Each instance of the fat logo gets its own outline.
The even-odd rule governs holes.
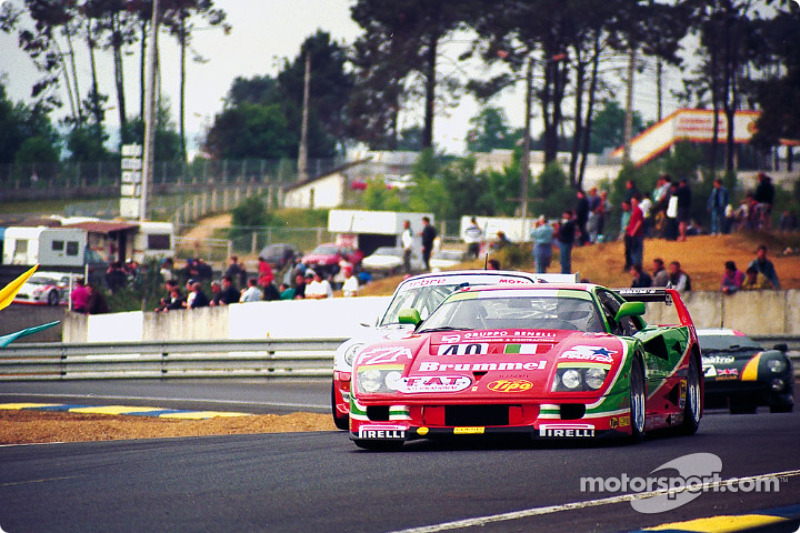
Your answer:
[[[463,376],[441,376],[403,377],[398,384],[398,392],[409,394],[443,392],[441,393],[458,392],[467,389],[472,383],[471,377]]]

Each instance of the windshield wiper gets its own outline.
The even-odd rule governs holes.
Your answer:
[[[474,329],[472,328],[465,327],[445,326],[433,328],[427,329],[423,329],[417,332],[418,333],[442,332],[445,331],[466,331]]]

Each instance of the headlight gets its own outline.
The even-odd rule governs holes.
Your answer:
[[[355,356],[364,346],[364,343],[355,343],[348,348],[345,353],[344,358],[345,363],[349,366],[352,367]]]
[[[594,367],[559,367],[556,372],[552,387],[552,392],[566,392],[595,391],[601,388],[605,381],[608,370],[604,368]]]
[[[369,392],[373,393],[379,391],[382,383],[381,376],[381,372],[376,369],[372,369],[359,373],[357,381],[359,388],[365,392]]]
[[[599,368],[588,368],[585,372],[584,380],[587,386],[592,389],[595,390],[599,389],[604,383],[607,372],[605,369]]]
[[[768,367],[771,372],[780,373],[784,371],[787,367],[786,362],[782,359],[772,359],[767,362]]]
[[[387,373],[384,379],[384,382],[387,388],[393,391],[396,391],[402,376],[402,373],[398,371],[392,371]]]
[[[575,390],[579,388],[582,382],[581,375],[580,371],[576,369],[571,369],[564,372],[561,377],[561,382],[565,388],[571,390]]]

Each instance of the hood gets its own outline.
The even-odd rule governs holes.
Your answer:
[[[498,394],[522,394],[539,397],[551,394],[556,368],[571,367],[583,368],[597,366],[608,370],[608,377],[599,392],[606,390],[625,353],[625,345],[613,335],[555,330],[478,330],[463,332],[438,332],[427,334],[412,334],[407,338],[368,346],[359,355],[355,364],[357,373],[373,370],[400,372],[396,390],[410,401],[459,394],[478,399],[483,398],[498,401]],[[584,394],[569,391],[568,395]]]

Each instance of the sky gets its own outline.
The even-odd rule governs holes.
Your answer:
[[[303,40],[320,29],[328,33],[338,42],[349,45],[360,35],[361,29],[349,16],[354,0],[215,0],[215,6],[225,11],[232,30],[227,36],[220,29],[196,31],[192,48],[209,61],[202,63],[188,62],[185,121],[190,144],[195,145],[202,132],[222,108],[223,100],[236,76],[276,75],[283,60],[296,58]],[[0,33],[0,72],[12,101],[30,101],[30,88],[40,76],[28,56],[17,48],[16,36]],[[434,141],[439,150],[457,154],[463,153],[470,119],[478,113],[479,105],[471,96],[460,96],[457,107],[438,110],[434,125]],[[173,38],[162,34],[159,38],[162,69],[162,92],[170,99],[173,119],[176,124],[179,99],[179,50]],[[101,92],[109,95],[106,123],[110,131],[118,126],[111,53],[98,53]],[[137,111],[139,95],[138,45],[134,45],[125,59],[126,105],[129,116]],[[636,107],[648,121],[655,118],[654,84],[646,71],[636,85]],[[511,127],[521,127],[524,107],[522,90],[511,90],[491,104],[505,108]],[[475,75],[478,69],[456,65],[456,59],[467,44],[455,37],[441,46],[440,68],[465,70]],[[78,61],[81,90],[85,92],[90,84],[89,63],[85,45],[79,48]],[[401,116],[401,128],[422,124],[422,106],[420,102]],[[664,117],[679,107],[677,101],[667,95]],[[667,73],[669,84],[679,87],[679,73],[672,71]],[[65,106],[52,116],[62,118],[69,110],[64,92]],[[0,0],[0,4],[7,2],[21,6],[23,0]],[[534,118],[534,131],[540,130],[540,119]],[[622,104],[623,97],[620,91],[617,97]]]

